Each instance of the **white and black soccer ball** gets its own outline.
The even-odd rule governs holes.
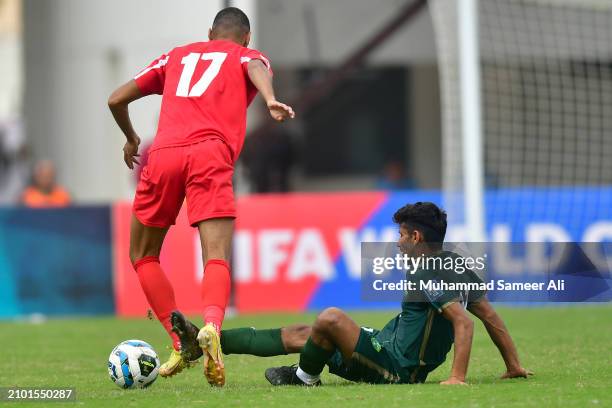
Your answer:
[[[128,340],[121,343],[114,348],[109,356],[108,365],[108,372],[111,379],[116,385],[124,389],[137,388],[142,388],[150,386],[157,378],[160,365],[159,359],[153,348],[146,342],[139,340]]]

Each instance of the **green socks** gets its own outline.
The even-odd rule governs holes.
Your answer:
[[[283,345],[281,337],[281,328],[273,329],[257,330],[254,328],[239,328],[235,329],[221,330],[221,346],[224,354],[246,354],[263,357],[282,355],[287,354]]]
[[[314,343],[310,337],[309,337],[305,345],[300,354],[299,367],[302,370],[306,373],[312,376],[317,376],[322,372],[324,367],[329,359],[335,352],[327,350]]]

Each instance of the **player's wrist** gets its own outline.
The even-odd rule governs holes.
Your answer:
[[[131,133],[126,135],[127,141],[130,143],[139,143],[140,141],[140,139],[136,133]]]

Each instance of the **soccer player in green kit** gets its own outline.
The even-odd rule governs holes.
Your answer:
[[[483,291],[438,291],[408,293],[402,303],[402,312],[379,331],[359,326],[339,308],[328,308],[321,312],[312,326],[296,325],[280,329],[258,330],[247,328],[226,330],[222,332],[222,348],[225,353],[248,354],[266,356],[300,352],[299,366],[268,368],[265,373],[266,378],[272,385],[291,385],[314,386],[320,385],[320,374],[326,364],[329,368],[329,372],[351,381],[378,384],[424,382],[428,374],[444,362],[453,342],[455,347],[450,377],[440,384],[465,384],[473,333],[473,323],[465,309],[480,319],[504,359],[506,371],[501,378],[526,377],[532,373],[521,366],[516,348],[504,323],[488,301]],[[401,252],[410,256],[443,257],[460,257],[453,253],[441,249],[446,231],[446,213],[432,203],[419,202],[404,206],[395,213],[393,219],[399,226],[400,237],[398,243]],[[420,269],[410,279],[417,280],[439,279],[455,282],[471,282],[480,281],[479,277],[470,270],[460,274],[450,271]],[[190,343],[190,333],[198,333],[180,314],[173,314],[173,322],[181,340]],[[197,356],[188,356],[191,361]]]

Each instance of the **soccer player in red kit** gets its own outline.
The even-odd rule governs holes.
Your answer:
[[[246,123],[246,109],[259,90],[273,119],[279,121],[295,117],[292,108],[275,100],[269,60],[259,51],[247,48],[250,38],[250,24],[247,16],[238,8],[228,7],[218,13],[209,32],[209,40],[178,47],[158,58],[131,80],[114,91],[108,101],[111,112],[127,139],[123,150],[125,162],[130,169],[137,163],[140,140],[132,126],[128,111],[128,104],[146,95],[163,94],[157,133],[149,154],[148,162],[141,175],[134,200],[130,244],[130,257],[149,304],[173,341],[174,349],[168,361],[160,367],[160,376],[172,376],[190,365],[189,351],[181,353],[179,339],[173,331],[170,316],[176,308],[174,290],[160,266],[159,255],[167,230],[174,224],[185,197],[190,225],[199,229],[204,263],[204,275],[201,292],[203,304],[204,326],[197,335],[199,355],[204,354],[204,372],[211,385],[223,386],[225,379],[219,335],[230,291],[230,258],[234,225],[235,209],[232,181],[234,166],[244,142]]]

